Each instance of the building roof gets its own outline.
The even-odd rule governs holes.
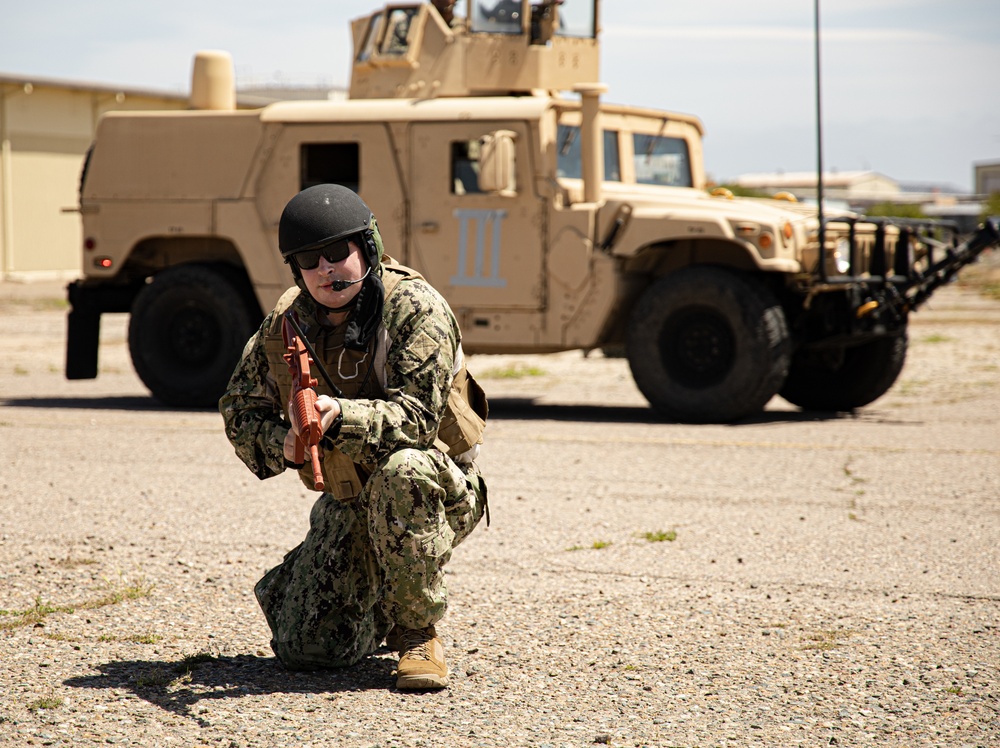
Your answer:
[[[753,173],[742,175],[736,179],[737,184],[765,188],[788,188],[800,186],[814,186],[817,181],[817,173],[813,172],[805,172]],[[823,176],[824,186],[847,188],[857,183],[878,180],[896,184],[894,179],[873,171],[864,171],[825,172]]]
[[[116,86],[109,84],[47,77],[28,74],[6,73],[0,72],[0,85],[12,85],[18,87],[43,88],[55,88],[83,92],[93,92],[113,94],[123,94],[127,96],[139,96],[147,98],[155,98],[186,101],[189,97],[187,92],[166,91],[125,86]]]

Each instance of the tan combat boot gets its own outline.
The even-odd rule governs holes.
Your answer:
[[[398,666],[396,687],[401,690],[418,690],[444,688],[448,682],[448,670],[445,662],[443,645],[437,637],[434,626],[421,629],[409,629],[397,628],[401,652]]]

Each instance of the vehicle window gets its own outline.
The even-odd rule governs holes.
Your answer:
[[[522,32],[521,6],[520,0],[477,0],[473,4],[470,28],[472,32],[518,34]],[[535,20],[550,7],[557,7],[559,16],[556,34],[560,36],[587,38],[595,38],[594,7],[594,0],[565,0],[557,4],[534,0],[531,4],[532,19]]]
[[[389,57],[401,57],[405,55],[409,48],[408,36],[412,21],[418,12],[418,8],[398,8],[390,10],[387,21],[385,35],[381,45],[380,54]]]
[[[568,178],[582,178],[582,162],[580,140],[580,130],[579,126],[559,125],[557,139],[557,176]],[[604,181],[621,181],[620,162],[618,144],[618,131],[603,130],[604,152]]]
[[[319,184],[339,184],[359,193],[360,157],[359,143],[354,142],[345,143],[305,143],[301,145],[300,160],[300,190]]]
[[[366,34],[365,39],[357,58],[357,62],[366,62],[371,59],[377,48],[378,39],[380,34],[382,21],[384,17],[383,13],[372,17]]]
[[[605,181],[612,181],[616,182],[621,181],[620,164],[618,145],[618,131],[605,130],[603,147],[604,149]]]
[[[685,139],[641,134],[633,134],[634,152],[634,163],[637,183],[645,184],[692,187],[692,182],[690,161],[687,143]]]
[[[513,34],[521,34],[521,0],[478,0],[473,3],[471,18],[471,31],[476,32]],[[490,3],[488,8],[486,3]]]
[[[451,190],[453,194],[474,194],[481,193],[478,182],[480,151],[481,145],[479,140],[470,140],[468,141],[452,141],[451,146]]]
[[[568,0],[558,5],[559,21],[559,27],[556,33],[560,36],[564,36],[584,38],[595,38],[594,7],[592,0]]]

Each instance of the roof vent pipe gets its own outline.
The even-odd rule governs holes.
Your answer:
[[[228,52],[213,50],[203,50],[195,54],[192,75],[190,105],[192,109],[211,110],[232,110],[236,108],[235,86],[232,57]]]

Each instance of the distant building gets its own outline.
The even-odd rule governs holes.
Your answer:
[[[863,213],[878,203],[912,204],[919,205],[924,216],[955,221],[963,232],[973,230],[978,223],[982,208],[982,201],[980,196],[965,194],[954,186],[920,182],[902,183],[872,171],[854,171],[850,172],[832,172],[824,175],[824,204],[829,207]],[[803,203],[815,203],[817,191],[816,172],[768,173],[742,175],[735,181],[739,186],[768,193],[789,192]],[[977,181],[982,170],[993,181],[986,184],[995,184],[994,189],[1000,191],[1000,161],[989,165],[977,165]],[[985,192],[981,189],[976,189],[980,195]]]
[[[897,200],[902,191],[898,182],[888,177],[872,171],[824,172],[823,183],[824,198],[828,200],[844,201],[851,205]],[[817,172],[789,173],[759,173],[740,176],[736,181],[739,186],[771,193],[782,192],[790,192],[802,201],[815,200],[817,196]]]
[[[94,138],[97,124],[103,113],[118,110],[177,110],[190,108],[187,94],[134,89],[101,84],[0,74],[0,280],[59,280],[76,278],[80,273],[81,224],[77,213],[79,181],[84,157]],[[278,100],[298,98],[344,98],[344,90],[328,87],[259,86],[236,95],[238,108],[260,107]]]
[[[108,111],[128,109],[182,109],[188,106],[187,96],[86,83],[0,74],[0,279],[70,277],[79,273],[80,221],[76,212],[80,172],[84,156],[92,141],[98,119]]]
[[[987,196],[993,193],[1000,193],[1000,161],[993,161],[989,162],[982,162],[974,164],[974,175],[975,191],[978,195]]]

